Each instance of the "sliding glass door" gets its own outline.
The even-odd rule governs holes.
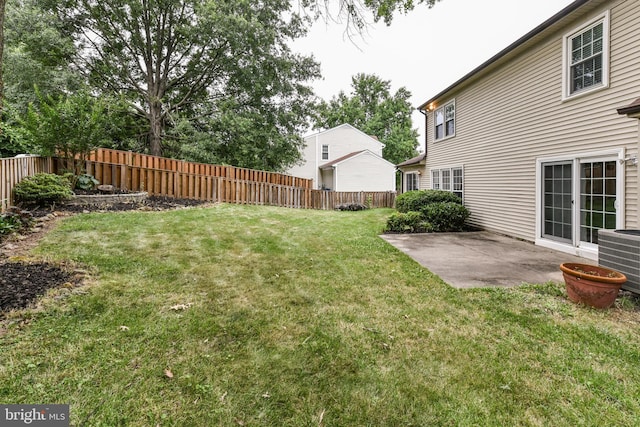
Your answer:
[[[541,169],[541,237],[550,240],[575,246],[595,248],[598,242],[598,229],[614,229],[622,222],[617,210],[620,188],[622,167],[615,156],[598,158],[572,158],[541,163]]]

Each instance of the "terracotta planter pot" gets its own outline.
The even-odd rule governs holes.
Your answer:
[[[625,275],[619,272],[603,267],[577,263],[564,263],[560,265],[565,281],[567,293],[570,300],[578,303],[582,303],[597,308],[607,308],[612,306],[617,296],[622,285],[627,279]]]

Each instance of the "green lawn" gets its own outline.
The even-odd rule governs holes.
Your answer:
[[[75,262],[93,274],[87,285],[65,298],[45,298],[42,309],[25,313],[28,322],[20,327],[16,321],[0,339],[0,403],[70,403],[72,424],[91,426],[537,426],[637,426],[640,415],[640,312],[628,299],[609,311],[598,311],[570,304],[560,284],[539,284],[511,289],[455,290],[378,237],[391,211],[331,212],[229,205],[164,212],[142,212],[78,215],[65,220],[35,251],[34,257]]]

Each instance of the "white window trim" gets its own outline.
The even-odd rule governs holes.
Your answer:
[[[405,175],[404,186],[405,186],[404,191],[413,191],[408,189],[408,183],[407,179],[409,175],[415,175],[416,177],[417,188],[414,190],[419,190],[420,186],[420,172],[418,171],[410,171],[412,172],[407,172],[403,175]]]
[[[324,161],[329,160],[330,156],[330,148],[328,144],[323,144],[321,145],[321,149],[320,156],[322,161]],[[327,147],[327,158],[325,159],[323,155],[324,153],[324,147]]]
[[[457,126],[457,119],[456,102],[455,98],[444,103],[438,108],[434,109],[433,118],[433,137],[434,141],[442,141],[456,136]],[[453,104],[454,108],[454,132],[450,135],[446,135],[446,123],[447,123],[446,119],[445,110],[446,106],[451,105],[449,104]],[[439,110],[443,110],[443,136],[440,138],[436,138],[436,115]]]
[[[430,182],[429,188],[434,189],[433,174],[434,171],[438,171],[438,190],[447,191],[453,193],[457,193],[453,189],[453,176],[454,178],[453,169],[460,169],[462,172],[462,202],[464,203],[465,194],[464,185],[465,180],[464,178],[465,174],[465,170],[463,165],[454,165],[447,167],[438,167],[430,168],[429,172]],[[446,190],[442,188],[442,170],[449,170],[449,183],[450,189]]]
[[[563,42],[562,47],[563,51],[562,62],[562,100],[565,101],[577,98],[609,87],[610,48],[610,12],[608,10],[593,19],[580,26],[575,28],[571,31],[563,36]],[[571,94],[571,58],[569,46],[569,40],[574,36],[583,31],[587,28],[598,23],[599,21],[603,21],[603,40],[602,83],[597,85]]]
[[[598,246],[589,244],[584,246],[578,245],[579,233],[574,229],[574,240],[572,244],[564,243],[545,238],[542,234],[542,211],[543,207],[542,200],[543,196],[542,189],[542,164],[547,163],[566,161],[573,161],[575,174],[579,169],[580,160],[591,160],[595,161],[609,159],[616,157],[619,163],[616,184],[617,204],[622,210],[621,215],[617,215],[616,229],[625,228],[625,166],[624,162],[625,152],[623,148],[603,151],[569,153],[565,155],[540,158],[536,158],[536,188],[535,193],[536,199],[535,244],[544,247],[593,260],[598,260]],[[573,200],[577,200],[579,192],[579,180],[574,179]],[[574,228],[579,224],[579,210],[574,208]]]

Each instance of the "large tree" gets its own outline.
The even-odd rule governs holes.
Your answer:
[[[409,101],[411,94],[404,86],[392,94],[390,90],[391,82],[380,79],[377,75],[358,74],[352,78],[352,90],[350,94],[346,94],[342,91],[328,102],[321,102],[318,108],[318,112],[315,122],[315,128],[330,128],[345,123],[349,123],[366,133],[377,137],[386,146],[383,150],[383,157],[393,163],[397,164],[416,155],[416,149],[418,145],[418,131],[412,127],[411,116],[413,109]]]
[[[14,0],[8,3],[5,24],[5,53],[4,58],[5,84],[5,99],[20,115],[26,112],[30,104],[37,104],[41,98],[51,96],[56,97],[75,92],[83,86],[83,77],[68,66],[76,50],[72,39],[65,36],[63,27],[56,16],[42,10],[37,4],[37,0]]]
[[[263,86],[273,92],[265,101],[277,102],[281,95],[285,98],[290,95],[277,93],[281,76],[292,80],[292,87],[304,91],[304,82],[318,75],[318,65],[306,58],[293,55],[287,45],[288,40],[304,35],[304,21],[290,11],[290,3],[286,0],[267,0],[259,2],[248,0],[67,0],[60,1],[44,0],[68,26],[69,31],[74,37],[80,53],[74,58],[76,68],[84,71],[91,85],[99,90],[124,96],[149,125],[148,141],[151,154],[161,154],[168,129],[177,116],[191,118],[194,112],[202,111],[201,105],[211,106],[223,99],[235,96],[244,104],[246,92],[251,92],[253,88],[238,87],[237,82],[251,86],[251,80],[245,77],[247,70],[254,70],[257,64],[269,68],[268,75],[272,81]],[[303,63],[308,71],[298,76],[287,72]],[[203,110],[208,114],[215,114],[214,110],[208,107]],[[295,95],[301,102],[311,101]],[[266,102],[260,108],[270,108]]]

